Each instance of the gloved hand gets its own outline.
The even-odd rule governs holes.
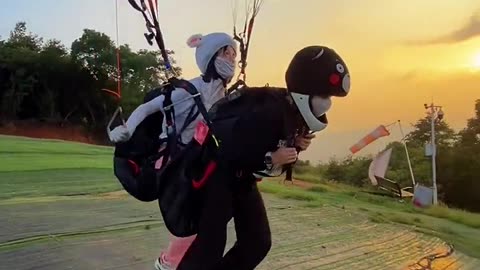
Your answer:
[[[130,139],[131,135],[126,126],[125,126],[122,125],[115,128],[111,131],[110,130],[109,137],[111,142],[115,143],[128,141]]]

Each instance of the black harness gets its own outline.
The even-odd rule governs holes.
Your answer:
[[[165,165],[169,157],[177,153],[177,145],[185,143],[181,141],[180,134],[201,114],[203,117],[205,122],[211,130],[212,125],[206,108],[202,101],[200,94],[193,84],[188,81],[173,77],[169,79],[169,84],[165,86],[163,94],[164,96],[163,107],[165,115],[167,136],[167,146],[164,151],[162,151],[159,157],[163,156],[162,168]],[[179,133],[176,132],[175,113],[174,107],[177,105],[172,102],[171,97],[172,93],[177,87],[185,90],[190,94],[190,98],[194,99],[195,106],[192,106],[186,119]]]

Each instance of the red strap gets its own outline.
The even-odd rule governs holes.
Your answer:
[[[217,163],[214,161],[210,161],[210,163],[208,164],[204,174],[200,181],[192,180],[192,184],[194,189],[199,189],[203,186],[205,185],[206,181],[212,174],[215,170],[217,166]]]
[[[134,175],[136,176],[140,173],[140,169],[138,165],[132,160],[128,160],[128,162],[133,171]]]

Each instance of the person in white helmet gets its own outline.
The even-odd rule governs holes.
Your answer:
[[[201,73],[201,75],[188,81],[193,84],[202,96],[202,100],[207,110],[217,101],[221,98],[225,96],[226,86],[232,79],[235,73],[236,63],[237,47],[236,43],[231,36],[225,33],[212,33],[205,35],[197,34],[190,37],[187,41],[188,46],[196,49],[195,55],[197,65]],[[128,119],[125,125],[118,126],[109,133],[110,140],[115,143],[128,141],[134,132],[137,126],[148,116],[159,111],[163,111],[163,106],[164,96],[161,95],[146,103],[142,104],[134,110]],[[175,115],[176,127],[182,143],[186,144],[191,140],[196,124],[202,119],[202,115],[197,115],[197,118],[190,122],[183,132],[180,132],[188,117],[190,111],[194,105],[194,100],[188,99],[175,105]],[[188,97],[189,93],[181,89],[176,89],[172,94],[171,100],[174,104]],[[165,133],[166,121],[164,119],[163,124],[163,136]]]
[[[237,47],[236,43],[231,36],[225,33],[216,32],[205,35],[196,34],[190,37],[187,41],[187,45],[192,48],[196,48],[195,56],[197,65],[201,73],[198,77],[194,78],[190,81],[197,89],[207,110],[217,101],[225,96],[226,86],[232,79],[235,72],[237,51]],[[146,117],[163,109],[164,96],[162,95],[154,99],[137,107],[132,113],[127,121],[125,126],[119,126],[110,132],[110,140],[115,143],[128,141],[134,132],[136,128]],[[181,238],[170,235],[171,239],[167,249],[161,252],[159,257],[155,260],[155,268],[158,270],[166,270],[175,269],[183,254],[196,236]],[[195,104],[192,100],[187,100],[180,103],[175,106],[175,116],[177,131],[180,137],[180,143],[187,143],[192,139],[194,127],[203,118],[201,114],[197,114],[195,119],[188,119],[191,111]],[[184,99],[190,94],[181,89],[176,89],[172,94],[172,102],[175,103]],[[165,137],[166,129],[165,118],[162,124],[163,132],[161,136]]]

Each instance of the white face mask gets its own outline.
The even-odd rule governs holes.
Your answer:
[[[317,96],[315,96],[310,99],[312,113],[317,117],[319,117],[327,112],[330,108],[332,104],[331,99],[330,97],[326,98],[324,98]]]
[[[214,62],[216,71],[224,80],[229,81],[232,79],[235,73],[235,69],[236,65],[230,61],[222,57],[217,57]]]

